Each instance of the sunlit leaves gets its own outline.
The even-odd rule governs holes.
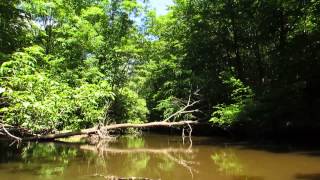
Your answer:
[[[78,76],[73,76],[70,80],[77,82],[77,87],[71,87],[65,79],[65,73],[55,75],[56,71],[50,71],[57,66],[52,66],[48,62],[48,56],[43,54],[43,50],[39,47],[26,48],[24,52],[18,52],[12,56],[12,60],[5,63],[1,66],[1,72],[8,78],[2,83],[7,90],[3,93],[10,106],[0,110],[4,115],[4,121],[10,124],[22,126],[37,131],[47,130],[50,131],[58,129],[78,129],[91,126],[96,123],[98,123],[104,119],[105,105],[113,100],[114,95],[111,91],[109,84],[96,76],[90,75],[90,71],[95,71],[94,62],[86,64],[92,67],[84,70],[82,79]],[[48,63],[44,67],[44,63]]]
[[[235,78],[232,72],[233,71],[225,71],[221,73],[220,72],[220,77],[226,87],[226,90],[229,91],[230,99],[233,101],[229,104],[220,104],[214,107],[214,110],[212,114],[212,118],[209,121],[218,126],[220,126],[226,128],[230,127],[236,123],[240,122],[238,121],[243,117],[241,117],[245,112],[246,111],[245,107],[250,103],[253,101],[254,94],[252,90],[249,86],[245,86],[239,79]]]

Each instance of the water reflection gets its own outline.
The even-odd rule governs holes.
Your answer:
[[[188,171],[192,177],[193,173],[198,171],[190,166],[197,163],[192,161],[194,156],[192,155],[193,151],[191,149],[182,147],[169,147],[165,148],[155,147],[157,148],[147,147],[151,145],[145,143],[145,139],[141,137],[127,137],[115,142],[115,144],[111,142],[96,146],[88,145],[84,145],[80,146],[80,149],[86,151],[94,152],[99,155],[101,159],[107,159],[112,161],[114,164],[106,168],[110,170],[107,172],[116,172],[121,175],[127,177],[136,177],[142,174],[150,173],[155,174],[162,174],[162,172],[174,172],[178,165],[184,168]],[[116,163],[126,164],[119,169],[115,170],[113,167],[118,167],[121,165]]]
[[[320,180],[320,173],[315,173],[317,174],[297,174],[296,177],[297,179],[304,180]]]
[[[298,179],[315,180],[319,179],[320,169],[320,157],[316,156],[311,156],[297,152],[276,153],[261,149],[257,150],[240,146],[225,145],[224,143],[214,144],[215,139],[201,138],[193,138],[192,147],[189,145],[192,143],[185,142],[179,137],[162,136],[156,135],[157,136],[137,137],[123,137],[116,140],[102,142],[98,145],[74,144],[57,142],[55,143],[33,143],[25,144],[19,149],[13,147],[3,146],[0,147],[0,180],[33,180],[52,179],[56,180],[77,179],[81,180],[100,179],[105,179],[109,177],[143,177],[152,179],[171,180],[186,180],[190,179],[200,180],[204,179],[237,180],[291,180]]]
[[[243,174],[243,165],[237,157],[235,153],[231,150],[225,150],[223,151],[217,152],[212,155],[211,157],[214,162],[219,168],[218,170],[221,172],[226,174],[227,175],[239,176]]]
[[[73,148],[64,147],[60,146],[56,146],[53,142],[48,144],[29,144],[22,149],[21,157],[23,161],[23,164],[19,166],[18,170],[24,170],[28,169],[42,178],[46,178],[55,176],[59,176],[63,175],[65,169],[71,160],[72,161],[77,155],[77,150]]]
[[[217,167],[218,167],[218,171],[224,175],[231,177],[235,180],[262,180],[265,178],[258,176],[252,176],[246,175],[245,170],[245,162],[241,162],[241,161],[237,156],[234,150],[226,148],[226,149],[222,151],[216,152],[212,155],[211,154],[211,158]]]

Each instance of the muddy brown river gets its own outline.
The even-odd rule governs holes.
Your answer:
[[[142,137],[123,137],[96,145],[57,142],[55,143],[31,143],[22,145],[19,147],[13,146],[9,147],[4,144],[1,145],[0,154],[0,180],[97,180],[136,177],[146,178],[155,180],[159,179],[164,180],[281,180],[320,180],[320,148],[314,147],[313,148],[299,147],[291,145],[272,145],[266,144],[254,145],[243,142],[233,142],[218,138],[200,137],[185,138],[184,140],[179,136],[155,135],[150,134]]]

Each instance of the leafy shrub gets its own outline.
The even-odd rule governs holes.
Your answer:
[[[246,113],[246,106],[252,104],[253,96],[254,96],[253,91],[240,80],[234,77],[232,71],[225,71],[220,74],[220,78],[225,86],[227,87],[227,89],[231,91],[231,97],[230,95],[231,103],[229,104],[218,104],[218,105],[214,107],[214,112],[212,113],[212,117],[210,120],[212,123],[222,127],[229,127],[240,120]]]
[[[0,71],[2,77],[5,77],[2,85],[6,91],[3,94],[9,106],[1,108],[1,112],[4,116],[3,122],[10,124],[25,127],[37,131],[49,131],[65,129],[78,129],[88,127],[104,119],[106,105],[113,100],[114,95],[111,91],[111,88],[107,82],[102,80],[95,80],[95,84],[88,83],[85,79],[73,79],[80,82],[76,87],[70,86],[60,74],[52,74],[49,60],[51,57],[43,54],[43,49],[37,46],[24,49],[24,52],[20,52],[13,54],[10,60],[2,65]]]
[[[147,120],[146,115],[148,114],[148,110],[146,106],[146,102],[145,99],[141,98],[138,94],[129,88],[127,87],[126,87],[121,89],[117,92],[115,96],[115,100],[112,104],[109,110],[109,117],[111,120],[115,120],[117,122],[121,122],[140,123],[144,122]]]

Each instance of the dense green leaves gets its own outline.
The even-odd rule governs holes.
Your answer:
[[[238,121],[242,120],[248,116],[246,113],[246,106],[247,106],[252,103],[254,96],[254,95],[250,87],[244,85],[240,80],[235,78],[232,72],[233,71],[229,72],[222,72],[220,77],[223,83],[226,87],[227,92],[230,96],[231,103],[227,105],[225,104],[218,104],[218,105],[214,107],[214,111],[210,120],[210,122],[211,122],[219,126],[225,127],[229,127],[239,123]]]
[[[173,97],[186,100],[189,92],[199,88],[202,114],[195,114],[197,118],[205,121],[209,119],[216,125],[235,128],[246,127],[265,127],[265,131],[272,132],[281,129],[293,129],[318,125],[319,114],[315,111],[320,102],[319,91],[319,47],[319,3],[315,1],[277,1],[243,0],[217,1],[199,0],[201,1],[179,0],[171,9],[167,15],[160,17],[150,15],[148,23],[152,41],[150,47],[154,51],[147,57],[151,58],[142,74],[147,77],[144,81],[147,101],[151,110],[151,117],[155,119],[173,111],[170,105],[175,102],[169,98]]]
[[[147,4],[134,0],[65,0],[23,0],[0,2],[0,33],[1,113],[6,123],[27,127],[36,130],[77,129],[92,126],[98,123],[125,122],[140,122],[164,119],[183,107],[188,99],[201,101],[192,108],[200,110],[171,119],[176,120],[195,118],[204,121],[211,121],[215,125],[225,128],[242,127],[262,127],[271,132],[280,129],[291,129],[310,126],[319,127],[317,108],[319,104],[320,78],[320,25],[319,16],[320,3],[314,0],[304,1],[289,0],[285,1],[275,0],[266,1],[258,0],[177,0],[166,15],[157,17],[155,12],[147,9]]]
[[[1,1],[0,4],[0,35],[1,33],[0,40],[0,65],[4,60],[2,56],[8,53],[11,53],[17,49],[21,48],[30,43],[31,40],[30,35],[27,31],[28,28],[25,21],[28,17],[28,14],[24,13],[23,10],[18,7],[18,5],[20,1],[18,0],[12,0],[8,1]]]
[[[24,41],[31,39],[33,46],[18,50],[11,54],[7,54],[21,47],[14,44],[10,51],[1,47],[0,52],[7,55],[0,59],[3,63],[0,70],[1,76],[1,110],[2,122],[23,127],[39,132],[51,132],[56,130],[88,128],[100,123],[123,122],[141,122],[146,120],[147,109],[145,101],[136,92],[129,88],[128,81],[134,71],[134,66],[141,61],[141,44],[143,37],[138,31],[131,18],[138,15],[141,5],[135,1],[94,1],[88,0],[82,1],[38,0],[30,1],[12,1],[12,3],[1,3],[1,6],[11,7],[12,12],[1,11],[1,24],[4,16],[4,22],[16,28],[15,32],[26,31],[32,35],[19,40],[18,34],[12,34],[13,39],[2,39],[7,34],[11,33],[9,28],[1,30],[1,42],[12,43],[20,40]],[[115,112],[120,116],[114,116]]]
[[[78,129],[88,127],[103,121],[105,112],[105,107],[109,102],[113,100],[114,95],[111,91],[110,85],[106,82],[102,81],[98,81],[93,84],[86,82],[85,79],[76,79],[79,85],[75,87],[71,87],[68,83],[62,81],[64,74],[56,74],[50,70],[53,68],[50,62],[54,62],[53,58],[43,54],[44,50],[39,46],[26,48],[24,52],[18,52],[13,55],[11,60],[3,64],[1,68],[1,73],[2,77],[6,77],[2,85],[6,88],[3,94],[10,106],[2,108],[1,111],[5,117],[4,120],[7,123],[25,127],[36,131],[45,130],[51,131],[57,129]]]

